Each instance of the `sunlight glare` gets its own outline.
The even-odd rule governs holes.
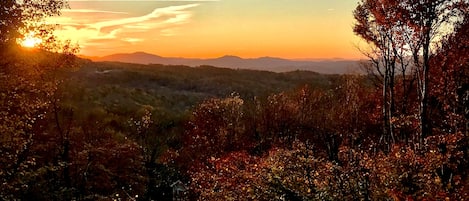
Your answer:
[[[24,47],[29,48],[33,48],[40,44],[42,41],[41,39],[30,35],[28,36],[27,36],[21,41],[21,45]]]

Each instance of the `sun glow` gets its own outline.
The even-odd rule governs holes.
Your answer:
[[[31,34],[26,36],[21,40],[20,41],[21,46],[28,48],[33,48],[38,46],[42,41],[40,38],[35,37]]]

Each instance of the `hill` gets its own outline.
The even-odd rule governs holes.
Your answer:
[[[102,109],[110,113],[119,115],[123,117],[133,113],[143,106],[150,106],[160,115],[175,116],[182,115],[202,101],[209,98],[230,96],[234,92],[244,98],[251,99],[285,91],[293,90],[305,84],[309,84],[318,87],[332,87],[338,76],[334,75],[325,75],[312,72],[298,71],[279,73],[252,70],[220,68],[209,66],[192,67],[177,65],[165,65],[155,64],[149,65],[112,62],[88,62],[82,62],[79,70],[71,74],[65,85],[66,98],[65,102],[72,107],[85,108],[90,111],[94,108]]]
[[[339,59],[335,60],[325,60],[303,61],[291,60],[279,58],[269,57],[251,58],[247,59],[229,55],[217,58],[207,59],[191,59],[185,58],[163,57],[143,52],[134,52],[136,53],[124,54],[115,54],[107,56],[91,58],[94,61],[113,61],[129,63],[146,64],[180,65],[184,65],[193,67],[205,65],[215,66],[236,69],[244,69],[259,70],[277,72],[286,72],[298,70],[318,72],[324,74],[343,74],[360,72],[359,61],[355,60],[343,60]]]

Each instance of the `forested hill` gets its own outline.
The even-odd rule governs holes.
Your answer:
[[[291,60],[280,58],[271,57],[249,58],[242,58],[235,56],[226,55],[218,58],[204,59],[196,59],[167,57],[163,57],[143,52],[134,52],[136,53],[124,54],[115,54],[102,57],[95,57],[89,58],[95,61],[113,61],[130,63],[145,64],[181,65],[185,65],[193,67],[207,65],[230,68],[233,69],[243,69],[262,70],[276,72],[286,72],[298,70],[312,71],[324,74],[340,74],[361,73],[363,72],[360,67],[360,61],[356,60],[335,59],[317,60]]]
[[[209,98],[226,97],[232,94],[238,94],[244,98],[251,99],[285,91],[293,90],[307,84],[322,88],[329,88],[334,85],[339,75],[326,75],[305,71],[296,71],[281,73],[276,73],[264,71],[246,70],[238,70],[208,66],[193,67],[183,66],[133,64],[114,62],[93,62],[82,60],[79,70],[71,73],[70,77],[64,86],[67,94],[69,104],[73,107],[88,108],[96,107],[123,114],[132,112],[144,105],[151,106],[162,114],[172,115],[180,114],[196,105],[200,102]]]
[[[409,194],[417,198],[428,194],[456,200],[467,197],[467,135],[463,132],[467,123],[467,99],[451,102],[447,90],[463,95],[455,80],[462,80],[467,83],[467,74],[456,74],[452,76],[436,71],[433,75],[440,79],[432,80],[432,114],[440,114],[431,116],[435,135],[426,137],[424,145],[415,144],[418,118],[413,114],[399,116],[392,119],[398,133],[393,144],[383,133],[381,97],[382,92],[375,77],[362,75],[327,75],[306,71],[276,73],[264,71],[238,70],[208,66],[198,67],[130,64],[113,62],[94,62],[78,59],[71,55],[27,52],[7,59],[0,73],[2,87],[0,91],[1,112],[0,127],[4,132],[0,152],[7,157],[0,157],[1,200],[32,197],[36,200],[116,200],[122,195],[143,200],[173,200],[171,185],[180,180],[187,188],[187,195],[193,200],[223,200],[228,197],[234,200],[275,200],[289,194],[293,200],[380,200]],[[418,92],[405,93],[396,91],[400,101],[397,106],[408,111],[418,111]],[[416,90],[416,85],[403,76],[395,79],[402,83]],[[454,72],[466,72],[467,66],[454,65]],[[455,84],[442,90],[440,80]],[[411,141],[417,149],[398,143]],[[416,185],[420,188],[398,193],[395,189],[413,189]],[[447,125],[448,119],[454,119],[455,125]],[[447,110],[443,103],[455,110]],[[456,133],[445,133],[448,128]]]

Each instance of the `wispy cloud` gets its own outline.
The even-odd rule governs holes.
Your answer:
[[[172,6],[168,7],[155,9],[152,13],[142,16],[126,18],[119,19],[107,21],[99,22],[91,24],[90,26],[99,29],[106,27],[117,26],[130,24],[141,23],[146,22],[166,16],[170,16],[174,18],[179,18],[182,14],[184,17],[191,14],[185,10],[191,8],[198,6],[198,4],[190,4],[188,5],[176,6]]]
[[[141,42],[144,40],[141,38],[124,38],[121,40],[131,43],[136,43]]]
[[[153,37],[162,36],[172,36],[178,34],[175,28],[189,22],[193,14],[192,9],[200,5],[196,3],[182,5],[170,6],[155,9],[151,12],[144,15],[136,16],[131,13],[89,9],[65,10],[63,16],[49,19],[49,22],[62,25],[56,34],[60,37],[72,40],[79,43],[82,48],[90,48],[95,46],[104,45],[108,46],[113,44],[120,46],[127,44],[134,44],[144,42],[149,34]]]
[[[86,9],[65,9],[60,12],[65,13],[104,13],[121,14],[128,14],[127,12],[123,12],[107,11],[102,10]]]

